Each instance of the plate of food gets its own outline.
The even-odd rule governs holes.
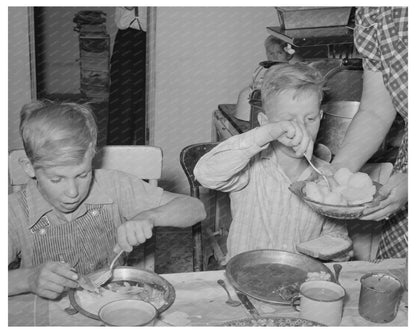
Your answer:
[[[365,209],[371,207],[377,206],[381,200],[385,198],[379,191],[382,185],[376,182],[372,181],[368,174],[361,172],[353,173],[346,168],[341,168],[334,174],[331,189],[322,178],[308,181],[298,181],[291,184],[289,188],[291,192],[295,194],[317,213],[329,217],[339,219],[356,219],[362,216]]]
[[[98,311],[105,305],[114,301],[131,299],[136,300],[141,300],[150,303],[161,313],[171,306],[175,299],[175,291],[172,285],[166,280],[157,274],[153,272],[128,266],[122,266],[114,268],[113,277],[105,284],[99,288],[99,293],[90,292],[81,288],[69,290],[69,297],[71,305],[79,312],[88,317],[99,320]],[[87,276],[92,280],[103,272],[96,272]]]
[[[298,294],[300,285],[305,281],[314,280],[327,280],[335,282],[335,278],[330,269],[321,262],[308,256],[285,251],[264,249],[265,250],[254,250],[241,253],[231,258],[228,262],[226,268],[226,274],[227,278],[234,288],[243,293],[258,300],[275,304],[290,304],[291,299]]]
[[[325,326],[325,325],[312,321],[305,319],[300,318],[282,317],[277,317],[266,316],[256,319],[245,318],[226,322],[217,326],[247,326],[254,327],[252,326],[261,327],[275,326],[282,327],[306,327],[321,326]]]

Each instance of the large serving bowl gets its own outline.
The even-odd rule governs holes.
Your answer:
[[[304,191],[305,186],[307,183],[307,181],[298,181],[290,184],[289,190],[296,195],[318,214],[337,219],[343,219],[347,220],[356,219],[360,218],[363,214],[364,210],[371,207],[377,206],[381,200],[386,198],[380,194],[379,189],[381,188],[381,184],[373,182],[376,187],[376,192],[372,201],[367,203],[352,205],[338,205],[328,204],[320,202],[315,201],[307,197]]]

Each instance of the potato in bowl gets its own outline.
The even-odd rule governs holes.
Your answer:
[[[340,168],[334,175],[331,189],[329,189],[326,183],[321,179],[316,182],[311,181],[306,183],[303,191],[308,198],[314,201],[327,204],[348,206],[366,203],[372,201],[376,192],[376,187],[370,177],[365,173],[361,172],[353,173],[346,168]]]
[[[367,208],[376,206],[384,197],[378,192],[382,185],[372,181],[370,177],[366,174],[361,172],[353,173],[345,168],[338,170],[331,181],[331,191],[322,178],[312,181],[298,181],[291,184],[289,188],[291,192],[298,196],[302,200],[313,210],[322,215],[333,218],[342,219],[358,219],[363,215],[363,211]]]

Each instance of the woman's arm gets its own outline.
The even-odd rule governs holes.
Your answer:
[[[378,150],[389,130],[396,116],[396,112],[392,103],[390,95],[384,84],[381,72],[375,72],[368,70],[364,70],[363,81],[363,90],[359,110],[353,119],[348,129],[342,144],[332,163],[335,168],[346,167],[355,172],[359,170],[372,156]]]

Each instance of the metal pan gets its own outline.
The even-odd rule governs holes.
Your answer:
[[[317,272],[317,273],[324,272],[329,274],[331,281],[335,282],[334,276],[330,269],[319,261],[304,255],[278,250],[254,250],[238,254],[230,259],[226,267],[226,276],[235,289],[249,296],[262,301],[277,304],[285,304],[289,305],[291,299],[298,291],[300,284],[306,280],[308,273]]]
[[[127,282],[131,284],[137,283],[138,286],[145,286],[151,291],[154,289],[157,295],[161,295],[162,299],[153,301],[152,299],[146,300],[157,308],[158,312],[161,313],[170,307],[174,301],[176,296],[174,288],[169,282],[157,274],[153,272],[132,267],[124,266],[114,268],[113,276],[109,282],[107,282],[104,288],[111,284],[122,284],[123,282]],[[68,292],[69,296],[70,302],[74,309],[86,316],[94,319],[99,320],[98,312],[99,310],[99,304],[104,304],[113,300],[111,299],[106,300],[104,296],[95,295],[91,293],[89,294],[83,294],[81,290],[72,289]],[[96,305],[90,301],[94,301],[93,297],[97,297],[97,305]],[[127,295],[126,298],[130,298],[137,299],[137,297]],[[100,274],[100,271],[91,275],[93,277]]]

